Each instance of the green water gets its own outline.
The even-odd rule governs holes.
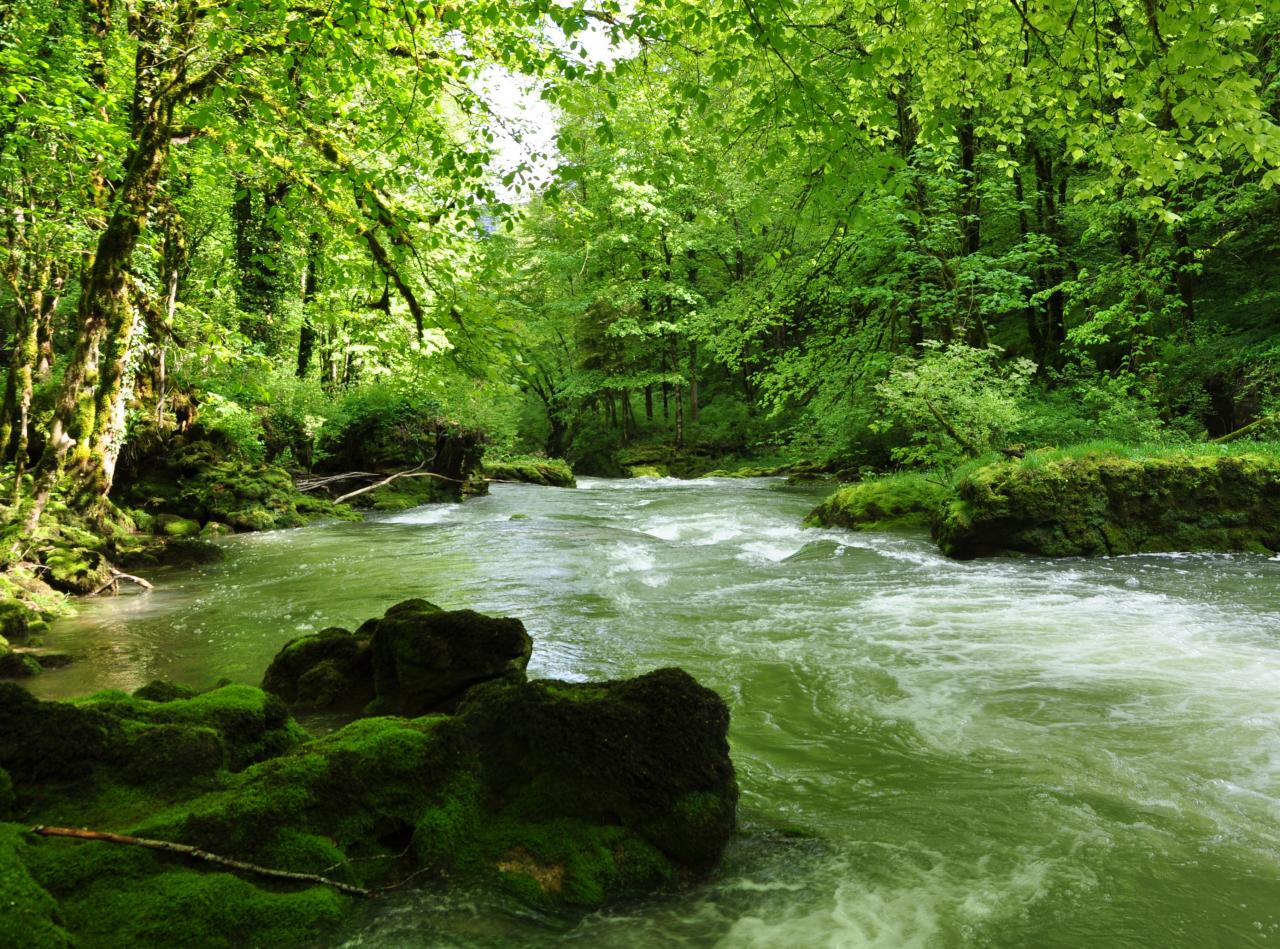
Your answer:
[[[100,602],[53,630],[49,645],[84,655],[82,663],[40,679],[38,691],[51,696],[138,685],[158,676],[203,686],[219,676],[254,682],[285,639],[329,625],[352,625],[409,596],[521,617],[536,640],[531,674],[575,679],[625,676],[678,663],[729,700],[744,829],[715,879],[687,893],[589,918],[572,928],[530,915],[487,893],[415,891],[364,909],[335,943],[362,947],[559,945],[663,947],[1235,947],[1280,944],[1280,563],[1260,556],[1147,556],[1095,561],[951,563],[923,538],[804,530],[797,525],[817,495],[772,481],[587,481],[578,492],[506,485],[464,506],[431,506],[388,519],[231,538],[224,565],[162,577],[156,592]]]

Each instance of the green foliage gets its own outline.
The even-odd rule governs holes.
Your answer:
[[[936,343],[927,343],[920,357],[902,357],[876,389],[887,417],[909,436],[911,444],[892,450],[895,458],[909,464],[947,467],[1004,446],[1022,418],[1021,402],[1036,366],[1026,359],[1001,364],[999,348],[978,349],[966,346],[943,347]]]

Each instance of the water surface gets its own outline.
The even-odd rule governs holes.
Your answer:
[[[504,485],[468,504],[430,506],[363,524],[339,524],[229,538],[225,564],[157,577],[156,592],[98,601],[52,630],[48,645],[85,656],[79,664],[38,679],[40,694],[63,697],[105,687],[132,688],[158,676],[202,687],[220,677],[255,683],[277,648],[294,636],[335,624],[350,627],[409,596],[522,618],[536,641],[530,674],[571,679],[626,677],[663,665],[681,665],[729,701],[744,833],[713,880],[688,893],[592,917],[569,929],[484,893],[409,893],[362,912],[337,942],[353,946],[920,947],[1235,947],[1280,944],[1280,561],[1248,555],[1165,555],[1096,560],[949,562],[922,537],[806,530],[797,525],[818,494],[771,480],[585,481],[578,491]]]

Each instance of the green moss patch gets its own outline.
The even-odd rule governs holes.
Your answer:
[[[1164,551],[1280,551],[1280,458],[1259,454],[1173,454],[1135,457],[1093,450],[1064,453],[1036,453],[1021,461],[991,464],[968,471],[957,483],[954,497],[945,505],[935,533],[940,546],[950,557],[967,558],[1011,553],[1051,556],[1092,556]]]
[[[927,527],[935,521],[950,488],[942,479],[933,475],[906,473],[861,482],[839,489],[808,515],[805,524],[812,526],[842,527],[854,530],[884,530]]]

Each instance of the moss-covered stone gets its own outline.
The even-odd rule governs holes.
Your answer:
[[[371,653],[375,698],[371,711],[413,716],[450,707],[469,687],[492,680],[523,681],[533,644],[520,620],[494,618],[466,610],[445,612],[424,600],[409,600],[390,608],[372,632]]]
[[[111,566],[101,551],[75,547],[61,547],[46,551],[43,561],[46,568],[45,578],[54,589],[73,594],[87,594],[96,591],[112,579]]]
[[[959,480],[954,498],[945,505],[935,533],[939,544],[947,555],[963,559],[1009,553],[1054,556],[1110,555],[1162,551],[1280,551],[1280,459],[1259,455],[1183,455],[1137,458],[1098,453],[1062,457],[1029,455],[1026,459],[981,467]]]
[[[23,679],[38,675],[43,671],[44,667],[36,656],[21,650],[0,650],[0,679]]]
[[[158,533],[168,537],[195,537],[201,532],[201,524],[197,521],[172,514],[162,513],[153,517],[153,529]]]
[[[484,475],[494,481],[529,483],[538,485],[571,488],[576,487],[576,478],[568,463],[560,459],[539,458],[530,456],[511,459],[495,460],[486,460],[484,467]]]
[[[36,949],[67,949],[77,944],[76,939],[63,927],[59,905],[53,897],[33,879],[23,858],[27,849],[25,829],[13,824],[0,824],[0,945]]]
[[[841,527],[854,530],[891,530],[929,527],[938,517],[944,500],[949,496],[950,489],[943,479],[921,474],[900,474],[854,484],[838,489],[807,516],[805,522],[809,526]]]
[[[327,708],[335,706],[351,706],[361,709],[373,699],[373,674],[369,634],[359,637],[342,628],[330,628],[317,633],[292,640],[275,656],[264,677],[262,688],[278,696],[291,705],[314,708]]]
[[[588,684],[492,681],[469,689],[453,715],[363,718],[323,737],[303,741],[277,699],[245,686],[228,686],[197,695],[153,683],[134,696],[109,691],[75,703],[42,703],[12,687],[0,687],[0,765],[14,769],[16,807],[29,823],[67,823],[182,842],[228,857],[375,887],[405,879],[487,881],[544,910],[579,913],[622,897],[640,896],[706,871],[718,858],[732,831],[737,794],[727,743],[728,712],[720,698],[680,671],[668,668],[630,681]],[[32,837],[0,824],[0,900],[18,908],[37,945],[170,946],[293,945],[323,942],[350,903],[329,888],[289,886],[110,843]],[[459,619],[422,601],[409,601],[363,629],[365,637]],[[349,653],[335,644],[363,635],[332,630],[291,644],[297,656],[312,653],[310,671]],[[258,760],[235,772],[245,758],[252,745]],[[286,732],[290,741],[265,741],[271,731]],[[0,819],[8,814],[0,782]],[[8,917],[0,912],[0,942]]]
[[[189,435],[172,435],[156,442],[146,457],[135,458],[118,474],[113,496],[119,503],[153,513],[155,528],[169,536],[188,538],[201,533],[210,522],[248,532],[298,526],[320,518],[352,518],[360,516],[346,507],[321,498],[299,492],[288,472],[278,466],[247,462],[211,433],[196,430]]]
[[[627,476],[631,478],[661,478],[668,477],[668,472],[666,468],[654,465],[635,465],[626,467]]]

